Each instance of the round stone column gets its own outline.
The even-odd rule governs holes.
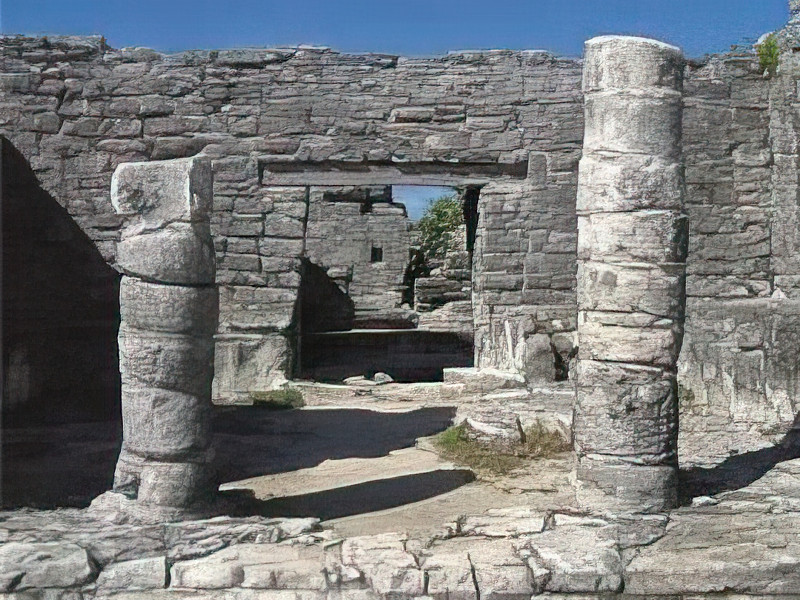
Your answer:
[[[114,489],[145,504],[176,508],[188,506],[212,488],[209,474],[211,387],[213,375],[214,335],[218,318],[218,302],[215,284],[215,257],[209,223],[212,200],[212,171],[209,159],[193,158],[180,160],[121,164],[113,174],[111,198],[115,211],[128,217],[117,251],[117,266],[123,273],[120,292],[121,324],[119,334],[119,349],[122,390],[123,444],[115,475]]]
[[[677,443],[678,426],[676,365],[683,334],[687,218],[683,213],[684,185],[681,161],[682,78],[683,62],[680,49],[652,40],[608,35],[586,42],[584,71],[585,121],[584,152],[579,166],[578,211],[578,337],[577,398],[574,424],[579,502],[589,508],[650,513],[676,505]]]

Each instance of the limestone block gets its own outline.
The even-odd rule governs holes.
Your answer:
[[[664,88],[668,90],[681,89],[684,61],[679,48],[652,39],[623,36],[601,36],[587,41],[585,45],[585,66],[583,76],[583,92],[594,92],[612,89],[635,89]]]
[[[601,526],[602,522],[594,520],[584,524],[577,523],[563,526],[556,520],[556,527],[530,538],[531,555],[527,562],[534,573],[539,573],[544,583],[545,591],[555,593],[589,593],[616,592],[620,590],[622,583],[622,561],[616,540],[610,528]]]
[[[423,575],[413,555],[406,550],[405,539],[398,534],[389,533],[380,535],[348,538],[343,542],[341,550],[343,565],[356,568],[363,573],[363,578],[372,589],[379,594],[389,596],[411,597],[422,595],[424,590]]]
[[[142,468],[137,498],[140,502],[169,507],[182,507],[190,504],[211,488],[207,465],[202,462],[185,462],[171,463],[147,461]]]
[[[37,588],[63,588],[82,585],[94,577],[94,569],[86,550],[76,544],[55,542],[51,543],[28,543],[8,542],[0,546],[0,592],[22,591]]]
[[[209,285],[214,283],[215,263],[215,255],[208,224],[196,224],[174,223],[150,232],[138,229],[127,232],[117,247],[117,263],[120,269],[128,275],[155,282],[183,285]]]
[[[623,213],[599,213],[578,217],[579,236],[578,247],[578,258],[582,260],[592,260],[616,263],[641,262],[653,264],[670,263],[682,263],[686,261],[688,234],[688,216],[674,212],[649,210]]]
[[[120,286],[120,310],[122,322],[133,329],[195,335],[211,335],[216,331],[218,295],[216,288],[189,287],[148,283],[132,277],[123,277]]]
[[[247,397],[249,391],[276,389],[287,381],[292,353],[289,338],[279,333],[261,335],[247,335],[237,336],[222,335],[216,337],[214,378],[213,385],[213,396],[215,403],[225,404],[240,402],[252,402]]]
[[[534,334],[526,337],[525,341],[524,354],[521,360],[521,371],[527,382],[536,383],[543,383],[555,381],[555,361],[552,347],[551,346],[550,336],[546,334]]]
[[[203,156],[177,160],[131,163],[124,163],[118,166],[112,177],[111,190],[111,202],[117,213],[124,215],[139,215],[145,223],[193,222],[207,220],[211,212],[213,201],[213,174],[211,161]]]
[[[141,471],[146,459],[128,451],[123,440],[122,447],[115,467],[113,491],[130,496],[135,494],[138,489],[139,482],[141,477]]]
[[[644,466],[621,461],[618,458],[594,454],[578,458],[577,475],[579,483],[577,495],[580,505],[601,506],[612,512],[625,512],[632,511],[642,513],[662,512],[677,504],[676,483],[677,475],[676,464],[661,466]]]
[[[667,318],[678,320],[683,318],[684,304],[681,299],[685,289],[684,266],[679,264],[652,266],[641,264],[618,265],[599,262],[583,262],[578,265],[577,290],[578,310],[594,311],[642,312]]]
[[[141,456],[151,458],[162,458],[175,457],[206,449],[208,445],[209,429],[210,403],[200,397],[179,392],[153,388],[134,388],[127,385],[122,392],[123,434],[127,450]]]
[[[167,581],[167,565],[166,556],[155,557],[125,561],[111,564],[105,567],[98,577],[96,584],[99,592],[107,592],[117,590],[147,590],[165,588]]]
[[[637,462],[659,464],[674,457],[677,443],[677,387],[674,375],[657,368],[582,360],[577,367],[579,373],[574,421],[574,441],[578,454],[599,453],[622,456],[636,457]]]
[[[683,203],[683,188],[681,184],[681,166],[678,161],[655,156],[636,154],[623,155],[615,154],[594,153],[581,159],[579,169],[579,185],[577,195],[577,214],[585,214],[592,211],[603,212],[619,212],[651,209],[656,210],[680,210]]]
[[[322,570],[322,558],[319,546],[311,546],[266,543],[254,544],[239,543],[204,557],[176,563],[171,570],[172,586],[178,588],[205,589],[221,589],[235,587],[266,589],[294,589],[301,590],[324,589],[325,580]]]
[[[187,335],[144,331],[131,328],[123,321],[118,335],[120,368],[123,386],[140,387],[153,387],[176,391],[198,396],[210,396],[213,373],[214,347],[212,337],[195,337]]]
[[[510,389],[525,389],[525,378],[518,374],[490,368],[444,368],[443,373],[444,384],[463,384],[466,392],[488,393],[499,390]]]
[[[657,98],[653,97],[625,95],[615,92],[603,92],[587,96],[585,100],[586,127],[584,141],[584,152],[610,152],[648,154],[678,159],[681,151],[679,136],[674,133],[680,128],[682,108],[682,97],[676,93]]]
[[[579,359],[584,360],[593,360],[643,364],[670,368],[674,366],[680,350],[682,338],[682,325],[676,321],[642,313],[587,312],[579,311]]]

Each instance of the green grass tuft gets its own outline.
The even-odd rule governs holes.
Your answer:
[[[284,410],[304,407],[305,403],[301,392],[295,389],[286,389],[266,391],[253,391],[249,392],[249,397],[254,406],[258,406],[275,410]]]
[[[774,34],[770,34],[765,39],[757,48],[757,52],[760,68],[762,73],[766,72],[771,76],[775,75],[779,64],[780,56],[780,51],[777,38]]]
[[[434,439],[434,444],[444,458],[469,467],[478,473],[505,474],[524,465],[526,461],[539,458],[546,458],[571,449],[569,444],[557,431],[549,430],[538,419],[534,425],[524,431],[524,442],[513,444],[501,441],[492,442],[473,439],[468,435],[466,423],[451,427],[440,434]]]

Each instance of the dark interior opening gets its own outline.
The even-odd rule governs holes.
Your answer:
[[[62,206],[42,188],[23,155],[5,139],[0,137],[2,148],[2,311],[3,315],[2,484],[0,491],[3,506],[32,505],[36,506],[75,505],[75,492],[97,494],[110,488],[121,435],[120,390],[117,343],[119,320],[119,276]],[[90,460],[77,460],[87,454],[83,444],[96,442]],[[44,468],[58,477],[39,477]]]
[[[380,247],[372,246],[371,251],[371,263],[379,263],[383,261],[383,249]]]

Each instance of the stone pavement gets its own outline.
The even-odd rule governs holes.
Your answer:
[[[662,515],[592,515],[555,501],[550,509],[538,508],[548,492],[518,490],[519,504],[460,516],[431,533],[397,531],[343,538],[330,526],[313,519],[282,519],[217,517],[176,523],[137,522],[108,495],[88,510],[18,511],[0,513],[0,582],[5,598],[101,598],[134,599],[145,598],[326,599],[525,599],[535,596],[589,598],[621,594],[627,597],[698,597],[724,592],[735,597],[796,596],[800,590],[800,459],[781,463],[748,487],[710,497],[695,498],[693,504]],[[510,479],[481,485],[509,485]]]

